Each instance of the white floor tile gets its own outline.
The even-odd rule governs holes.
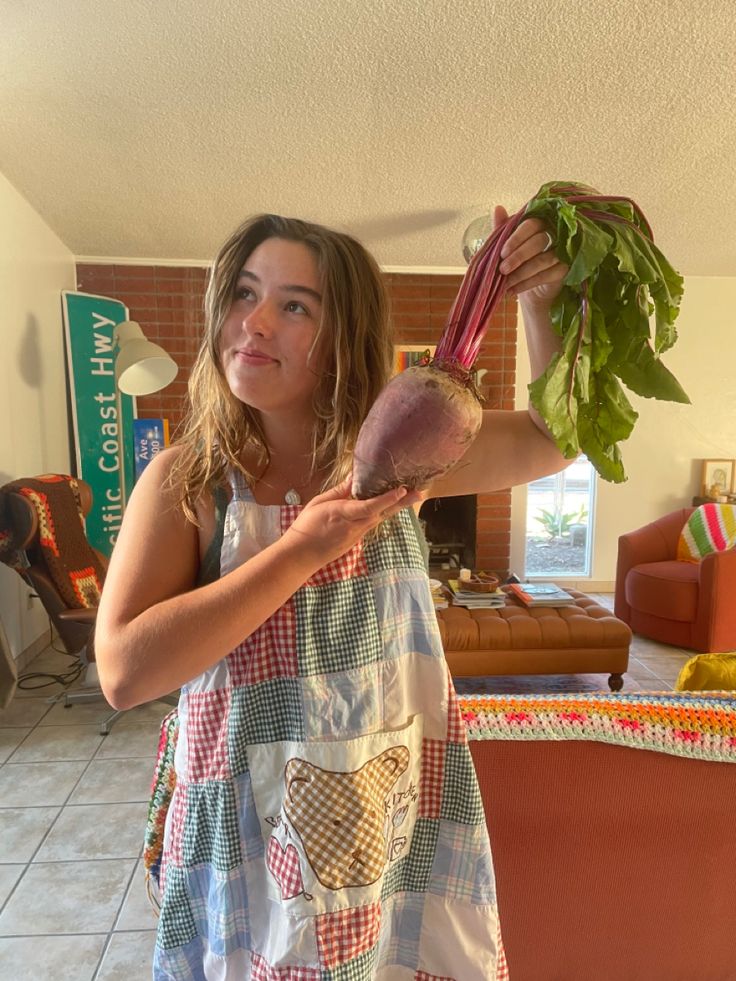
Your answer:
[[[11,763],[32,762],[44,762],[74,760],[90,760],[103,739],[95,726],[73,726],[37,726],[10,758]]]
[[[27,808],[0,808],[0,863],[28,862],[31,858],[59,813],[60,807],[31,807]]]
[[[114,928],[117,931],[142,931],[156,929],[158,919],[146,893],[145,871],[142,861],[139,861],[131,881],[117,921]]]
[[[52,981],[92,981],[106,940],[106,935],[95,935],[37,936],[10,938],[0,938],[0,965],[2,965],[3,977],[13,981],[41,981],[45,979]]]
[[[32,863],[0,915],[0,936],[59,934],[73,933],[82,927],[90,933],[108,932],[112,928],[121,905],[134,863],[129,860]]]
[[[15,884],[26,867],[24,864],[0,864],[0,908],[4,904],[11,892]]]
[[[0,711],[0,726],[5,727],[19,726],[24,727],[33,727],[47,714],[51,707],[44,698],[16,698],[5,709]]]
[[[151,758],[141,759],[96,759],[91,762],[69,800],[70,804],[83,804],[127,802],[145,802],[149,799],[155,761]]]
[[[100,745],[96,755],[97,759],[148,758],[155,758],[157,752],[160,732],[160,726],[153,722],[146,722],[120,726],[116,724]]]
[[[63,804],[66,800],[88,764],[86,761],[16,764],[7,762],[0,769],[0,800],[3,806],[29,806]]]
[[[147,803],[123,803],[121,804],[69,805],[64,808],[36,856],[36,861],[40,862],[139,857],[145,831]]]
[[[95,981],[141,981],[150,977],[155,944],[155,931],[139,931],[127,933],[113,933]]]
[[[0,728],[0,764],[6,761],[12,753],[32,730],[29,728],[13,727],[11,728]]]

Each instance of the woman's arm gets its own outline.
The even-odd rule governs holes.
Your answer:
[[[571,462],[561,455],[541,417],[530,405],[525,411],[485,410],[480,431],[474,442],[452,471],[434,482],[423,494],[424,498],[490,492],[528,482],[561,470]],[[560,338],[552,331],[550,310],[569,268],[557,260],[553,250],[545,248],[549,241],[544,223],[537,219],[527,219],[519,225],[504,247],[500,271],[506,275],[508,291],[518,294],[527,339],[532,379],[543,373],[552,357],[560,348]],[[504,208],[496,208],[494,218],[497,225],[508,218]]]
[[[187,520],[165,483],[176,448],[159,454],[147,467],[131,496],[106,578],[97,621],[95,647],[100,683],[111,706],[124,709],[169,693],[218,662],[262,624],[319,568],[343,554],[385,516],[414,503],[419,495],[406,495],[402,488],[368,501],[349,500],[349,481],[311,501],[280,540],[217,581],[201,587],[195,587],[199,564],[197,528]]]

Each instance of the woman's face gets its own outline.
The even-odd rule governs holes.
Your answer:
[[[311,413],[311,398],[318,380],[318,365],[308,356],[322,316],[322,290],[315,256],[305,244],[271,237],[259,245],[246,260],[236,283],[232,306],[224,322],[220,337],[220,349],[224,373],[231,390],[238,399],[263,413]]]

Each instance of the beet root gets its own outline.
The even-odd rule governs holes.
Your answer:
[[[413,366],[395,376],[382,391],[371,408],[359,432],[354,455],[352,494],[357,499],[372,498],[400,485],[412,490],[424,488],[433,480],[449,471],[464,454],[478,433],[482,419],[482,409],[477,396],[466,378],[432,364],[425,366]]]

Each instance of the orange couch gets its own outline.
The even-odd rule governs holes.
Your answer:
[[[619,538],[614,611],[617,617],[627,623],[635,633],[672,645],[703,652],[722,652],[736,650],[736,549],[710,554],[698,564],[676,560],[677,545],[683,526],[694,509],[683,507]]]
[[[671,693],[654,693],[523,696],[467,696],[460,699],[481,790],[493,851],[499,911],[511,981],[728,981],[736,978],[736,909],[733,884],[736,877],[736,836],[732,831],[736,795],[736,696],[732,693]]]

